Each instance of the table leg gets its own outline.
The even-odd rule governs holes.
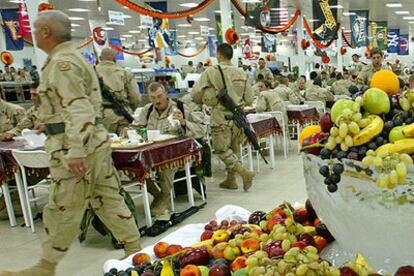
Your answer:
[[[147,227],[151,227],[152,225],[152,221],[150,207],[147,188],[147,183],[145,182],[144,181],[142,189],[143,191],[143,201],[145,216],[146,223]]]
[[[195,206],[194,199],[193,191],[192,186],[191,175],[190,166],[190,162],[187,162],[185,165],[185,169],[186,179],[187,187],[188,199],[190,206],[191,207]]]
[[[247,144],[248,152],[248,164],[250,171],[254,171],[253,163],[252,148],[252,147],[250,143]]]
[[[17,225],[15,216],[13,206],[10,195],[10,191],[7,182],[5,182],[1,187],[3,192],[3,196],[5,201],[7,211],[9,219],[10,225],[11,226],[13,227]]]
[[[297,122],[297,139],[298,153],[300,150],[300,139],[299,135],[300,137],[301,127],[300,122]]]
[[[269,136],[270,150],[271,164],[271,168],[274,169],[275,167],[275,160],[274,143],[274,134],[273,134]]]
[[[30,208],[30,206],[27,206],[26,202],[27,202],[26,198],[26,194],[24,190],[23,183],[21,177],[20,170],[17,170],[14,175],[15,175],[15,179],[20,201],[21,206],[26,227],[31,227],[31,223],[29,217],[27,208]]]

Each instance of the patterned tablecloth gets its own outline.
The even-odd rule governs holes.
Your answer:
[[[277,121],[275,118],[270,118],[268,119],[262,120],[252,123],[251,124],[255,132],[257,137],[260,138],[269,136],[273,134],[282,134],[282,130]]]
[[[112,155],[115,165],[118,170],[122,170],[126,172],[142,179],[148,177],[151,171],[159,171],[165,169],[169,169],[182,167],[187,161],[198,162],[201,160],[200,145],[195,139],[182,137],[175,140],[157,143],[137,149],[119,150],[113,150]],[[13,173],[17,168],[17,164],[11,153],[12,149],[28,150],[25,141],[17,140],[19,141],[0,142],[0,182],[14,178]]]
[[[319,114],[316,108],[307,108],[309,109],[295,110],[287,110],[287,114],[289,119],[289,121],[298,122],[302,124],[311,121],[319,121],[320,119]]]

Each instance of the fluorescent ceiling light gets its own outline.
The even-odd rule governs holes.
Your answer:
[[[119,39],[123,41],[127,39],[123,37],[121,37],[121,38]]]
[[[318,19],[311,19],[307,21],[311,22],[317,22],[321,20]]]
[[[402,18],[405,20],[414,20],[414,16],[406,16]]]
[[[411,13],[408,11],[396,11],[395,14],[400,15],[406,15]]]
[[[191,31],[187,33],[191,35],[196,35],[200,33],[196,31]]]
[[[210,30],[215,30],[215,28],[211,27],[207,28]]]
[[[10,0],[9,3],[20,3],[20,0]]]
[[[199,4],[190,2],[191,3],[185,3],[179,4],[179,6],[191,8],[197,7]]]
[[[343,16],[347,16],[356,15],[356,13],[354,12],[343,12]]]
[[[145,39],[139,39],[138,42],[147,42],[147,40]]]
[[[127,32],[134,34],[141,33],[139,30],[131,30]]]
[[[215,10],[214,13],[221,13],[221,10]]]
[[[202,37],[196,37],[195,40],[204,40],[204,38]]]
[[[85,20],[85,18],[81,17],[70,17],[68,18],[72,21],[78,21]]]
[[[185,38],[187,36],[185,35],[178,35],[177,38]]]
[[[89,9],[81,8],[72,8],[68,9],[68,11],[75,12],[86,12],[90,11]]]
[[[106,31],[113,30],[115,29],[111,27],[102,27],[102,29]]]
[[[125,34],[121,36],[127,38],[133,37],[133,35]]]
[[[74,27],[79,27],[81,25],[72,23],[71,26]]]
[[[329,7],[332,9],[343,9],[343,6],[341,5],[333,5]]]
[[[190,24],[177,24],[177,27],[192,27],[192,25]]]
[[[411,24],[414,24],[414,21],[410,21],[407,23]]]
[[[194,18],[194,21],[205,22],[210,21],[210,19],[205,17],[201,17],[199,18]]]
[[[75,29],[71,29],[72,32],[77,31]]]
[[[402,4],[400,3],[387,3],[386,6],[390,8],[398,8],[402,7]]]

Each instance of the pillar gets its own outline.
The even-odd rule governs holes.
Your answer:
[[[220,5],[221,15],[220,13],[221,18],[222,30],[222,37],[224,43],[225,41],[225,33],[228,28],[231,28],[232,24],[232,15],[231,2],[228,0],[220,0]]]
[[[299,74],[302,75],[306,75],[306,58],[305,53],[301,46],[301,42],[303,38],[304,40],[304,33],[303,18],[303,14],[301,14],[297,20],[296,23],[297,28],[298,46],[298,61],[297,66],[299,66]]]
[[[35,42],[33,32],[34,34],[34,22],[37,16],[38,12],[38,5],[41,3],[50,2],[47,0],[26,0],[26,3],[28,11],[30,24],[31,27],[33,40],[34,44],[36,44]],[[34,54],[32,58],[33,64],[38,66],[39,71],[40,73],[40,68],[42,68],[47,58],[47,54],[40,49],[38,47],[34,46]]]
[[[341,53],[341,49],[343,46],[342,32],[342,28],[338,28],[338,38],[336,42],[337,42],[337,72],[343,72],[343,63],[344,57]]]

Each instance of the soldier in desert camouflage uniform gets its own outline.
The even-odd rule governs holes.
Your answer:
[[[24,116],[25,110],[24,108],[18,105],[4,101],[4,100],[0,99],[0,133],[1,133],[5,132],[15,127]]]

